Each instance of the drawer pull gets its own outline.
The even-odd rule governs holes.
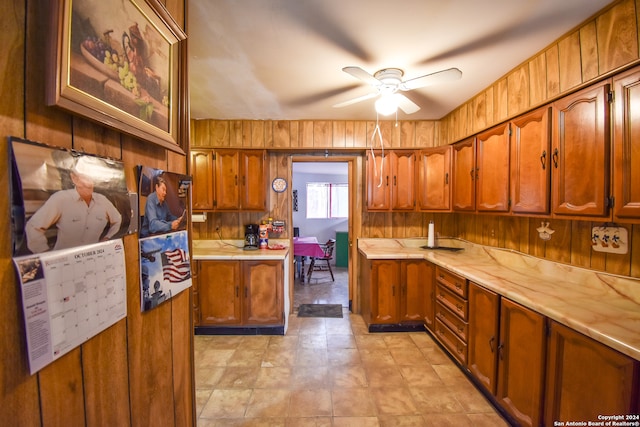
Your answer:
[[[457,328],[460,333],[462,333],[464,330],[464,328],[460,326],[457,327]]]
[[[490,349],[492,353],[494,352],[493,343],[495,340],[495,336],[492,336],[489,341],[489,343]]]
[[[444,331],[441,329],[439,329],[438,332],[441,336],[444,336]]]
[[[462,354],[463,352],[463,348],[462,348],[458,346],[457,345],[457,350],[459,354]]]
[[[444,280],[445,277],[442,273],[441,275],[440,273],[439,278]]]
[[[457,304],[456,303],[456,307],[458,311],[462,311],[463,307],[461,305]]]
[[[463,287],[462,286],[460,283],[456,282],[455,284],[455,288],[459,290]]]

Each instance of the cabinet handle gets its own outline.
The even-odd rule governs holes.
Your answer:
[[[490,349],[492,353],[494,352],[493,343],[495,340],[495,336],[492,336],[489,341]]]
[[[393,185],[396,186],[397,186],[397,178],[394,174],[393,181]]]
[[[500,360],[503,360],[503,353],[504,343],[500,343],[497,348],[498,350]]]
[[[389,186],[389,176],[386,176],[386,186]]]
[[[473,179],[474,181],[474,169],[471,169],[470,173],[472,181]]]
[[[449,173],[445,173],[445,184],[449,184]]]
[[[441,329],[439,329],[438,332],[441,336],[444,336],[444,331]]]
[[[461,305],[457,304],[456,304],[456,307],[458,311],[462,311],[462,307],[463,308]]]
[[[465,329],[461,326],[458,326],[457,328],[460,333],[462,333],[464,330]]]
[[[546,168],[546,154],[547,156],[546,150],[544,150],[540,158],[541,163],[542,165],[542,169],[545,170]]]
[[[461,289],[462,285],[460,283],[456,282],[455,284],[455,288],[459,290]]]
[[[555,169],[556,168],[558,168],[558,159],[559,153],[557,148],[555,148],[552,157]]]
[[[238,183],[238,177],[236,174],[234,178],[235,180],[235,184],[237,187]]]
[[[236,298],[240,297],[239,296],[239,286],[236,286],[235,288],[236,294]]]

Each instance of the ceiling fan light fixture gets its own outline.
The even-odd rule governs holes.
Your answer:
[[[396,113],[398,106],[398,99],[397,94],[391,93],[393,94],[383,94],[375,103],[375,108],[378,113],[382,115],[387,116]]]

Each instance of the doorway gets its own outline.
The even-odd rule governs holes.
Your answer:
[[[353,173],[355,162],[353,158],[343,157],[320,158],[316,156],[292,157],[292,225],[295,233],[305,240],[315,238],[320,245],[331,239],[336,241],[330,264],[331,271],[313,271],[309,280],[309,258],[296,257],[294,268],[294,284],[293,307],[296,311],[300,304],[339,304],[352,310],[352,275],[350,257],[352,237],[353,199],[355,195]]]

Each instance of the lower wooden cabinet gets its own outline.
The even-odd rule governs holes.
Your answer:
[[[409,323],[424,324],[426,318],[432,325],[434,316],[433,287],[434,265],[424,260],[368,260],[361,258],[363,273],[360,278],[363,282],[363,317],[368,324],[388,324]]]
[[[540,426],[542,414],[546,342],[545,327],[545,317],[505,298],[474,283],[469,284],[469,348],[468,369],[477,380],[521,426]]]
[[[198,290],[200,319],[197,326],[245,326],[278,325],[283,323],[283,263],[279,261],[198,261]]]
[[[550,329],[546,390],[545,425],[553,425],[553,421],[568,420],[598,421],[598,415],[627,415],[640,413],[640,362],[618,352],[588,337],[555,322],[551,322]]]

